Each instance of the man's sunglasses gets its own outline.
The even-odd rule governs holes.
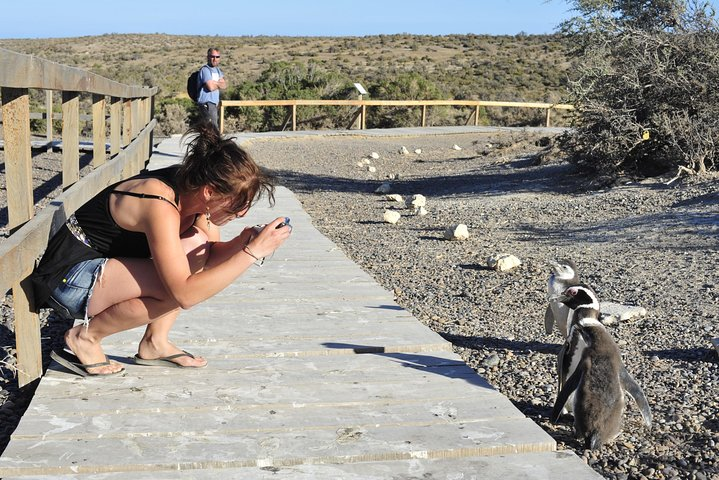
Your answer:
[[[211,55],[208,57],[213,58],[220,58],[220,55]]]

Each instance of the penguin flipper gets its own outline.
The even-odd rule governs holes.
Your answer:
[[[567,350],[568,346],[568,342],[565,341],[562,346],[558,354],[557,361],[557,371],[559,383],[559,389],[560,391],[565,382],[565,371],[564,364]]]
[[[582,365],[580,365],[565,383],[561,389],[553,407],[552,413],[550,419],[554,424],[558,420],[564,406],[571,394],[576,390],[580,383],[583,373]]]
[[[552,333],[555,321],[554,315],[551,302],[547,307],[545,312],[544,321],[545,331],[548,335]]]
[[[637,404],[639,408],[644,421],[645,425],[651,426],[652,420],[652,414],[647,400],[641,387],[636,382],[626,369],[627,368],[622,368],[620,375],[620,382],[623,390],[631,396]]]

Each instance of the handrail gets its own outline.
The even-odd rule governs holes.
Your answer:
[[[4,138],[4,153],[8,206],[8,229],[12,232],[9,238],[0,241],[0,286],[3,292],[12,289],[12,295],[16,342],[18,382],[21,387],[42,376],[42,358],[39,317],[34,311],[32,290],[27,282],[36,260],[43,252],[49,239],[72,212],[107,185],[129,177],[140,171],[150,157],[153,132],[157,122],[153,118],[153,100],[158,88],[125,85],[89,72],[36,57],[0,49],[0,93]],[[35,216],[34,211],[30,130],[30,89],[46,90],[46,119],[57,117],[52,112],[52,91],[62,91],[62,176],[64,192]],[[93,133],[93,172],[79,179],[79,148],[80,94],[90,94],[92,103],[90,115]],[[106,159],[106,116],[110,120],[110,162]],[[48,121],[48,141],[52,140],[52,123]]]
[[[359,108],[352,123],[358,118],[359,129],[366,129],[366,106],[373,106],[422,107],[421,126],[426,127],[426,120],[427,106],[447,106],[474,107],[473,116],[475,125],[479,125],[479,107],[537,108],[546,110],[546,126],[550,127],[550,111],[555,110],[573,110],[574,106],[569,104],[538,102],[516,102],[473,100],[365,100],[360,98],[355,100],[318,100],[296,99],[272,100],[223,100],[220,105],[220,130],[224,132],[224,123],[225,107],[270,107],[275,106],[292,108],[288,116],[292,122],[292,131],[296,130],[297,119],[296,106],[355,106]]]

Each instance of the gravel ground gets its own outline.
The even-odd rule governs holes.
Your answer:
[[[252,142],[248,147],[259,163],[274,171],[282,184],[294,191],[318,228],[383,286],[394,292],[397,302],[452,343],[465,361],[506,395],[519,409],[556,439],[560,449],[572,449],[605,478],[672,478],[719,479],[718,360],[710,340],[719,336],[719,175],[685,179],[665,185],[667,178],[628,183],[606,190],[587,190],[587,181],[562,162],[535,163],[542,134],[505,130],[496,133],[370,138],[347,136]],[[548,419],[556,392],[555,361],[562,340],[559,333],[545,334],[543,320],[546,301],[547,261],[567,257],[576,262],[583,280],[594,286],[602,300],[646,307],[645,317],[607,327],[619,345],[627,368],[644,389],[655,418],[651,429],[644,427],[636,404],[629,400],[622,436],[598,451],[584,451],[565,417],[555,426]],[[19,390],[11,368],[3,368],[0,380],[0,453],[26,407],[35,387]],[[373,191],[392,177],[392,192],[407,197],[417,193],[427,197],[427,216],[417,216]],[[521,258],[522,266],[502,274],[486,268],[487,256],[507,252]],[[0,356],[13,353],[11,312],[6,301],[0,330]],[[43,318],[43,349],[47,352],[66,327]],[[471,237],[463,242],[443,240],[445,227],[459,223],[467,224]],[[43,183],[50,188],[58,154],[37,155],[38,165],[49,164]],[[395,226],[381,221],[384,209],[397,209],[403,216]],[[377,172],[356,164],[376,151],[380,158],[370,160]],[[0,229],[5,195],[3,182],[0,189]],[[402,145],[411,153],[399,154]]]
[[[335,137],[330,139],[256,141],[248,146],[258,162],[277,173],[281,183],[296,193],[315,225],[380,284],[395,294],[398,303],[453,344],[457,353],[557,441],[560,449],[572,449],[605,478],[719,479],[718,360],[710,340],[719,335],[719,176],[685,179],[664,185],[670,177],[620,185],[607,190],[587,190],[587,180],[573,173],[571,166],[556,161],[536,165],[541,135],[504,131],[495,133],[382,138]],[[570,420],[564,418],[555,426],[548,419],[556,394],[556,356],[562,340],[559,333],[545,334],[543,319],[546,303],[547,261],[567,257],[575,260],[583,280],[595,287],[601,300],[646,308],[647,316],[607,327],[621,348],[624,363],[644,390],[655,418],[651,429],[644,427],[636,404],[629,399],[622,435],[599,451],[585,451],[573,435]],[[418,193],[427,197],[427,216],[418,216],[373,191],[392,177],[392,191],[406,198]],[[497,253],[511,253],[523,260],[519,268],[502,274],[486,268],[486,258]],[[465,241],[448,241],[442,237],[447,226],[466,223],[471,237]],[[396,225],[382,221],[385,209],[397,209],[402,216]],[[356,164],[375,151],[380,157],[370,161],[376,173]],[[410,153],[404,156],[398,152],[403,145]]]

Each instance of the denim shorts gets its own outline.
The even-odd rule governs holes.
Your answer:
[[[81,262],[75,265],[67,272],[59,286],[54,289],[49,299],[48,303],[60,317],[68,320],[81,319],[88,323],[87,309],[95,284],[101,275],[108,258],[98,258]]]

